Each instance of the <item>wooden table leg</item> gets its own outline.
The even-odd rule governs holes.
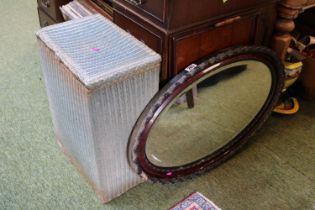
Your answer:
[[[275,34],[273,38],[273,43],[272,47],[276,52],[280,58],[280,59],[284,61],[288,47],[289,47],[291,41],[291,37],[290,32],[292,32],[295,28],[294,18],[295,19],[296,19],[301,11],[304,5],[306,4],[307,0],[282,0],[278,5],[278,18],[276,22],[275,29]]]
[[[186,97],[188,108],[194,108],[195,104],[194,102],[194,98],[193,89],[189,90],[186,94]]]

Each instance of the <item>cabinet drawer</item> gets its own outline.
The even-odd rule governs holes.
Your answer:
[[[162,36],[149,30],[149,28],[139,24],[130,19],[119,12],[115,10],[114,15],[114,22],[119,26],[131,34],[144,43],[156,52],[161,54],[162,50],[162,46],[163,40]]]
[[[166,14],[166,9],[168,5],[167,4],[167,0],[126,0],[120,0],[121,2],[126,1],[138,8],[148,15],[153,17],[161,22],[165,22]],[[143,2],[138,4],[136,4],[131,2]],[[169,0],[168,2],[170,2]]]
[[[170,29],[181,29],[200,24],[230,15],[236,14],[240,12],[244,12],[250,9],[263,7],[267,5],[274,4],[280,0],[228,0],[225,4],[223,0],[149,0],[114,0],[114,7],[117,5],[132,11],[132,12],[136,13],[160,26]],[[137,2],[139,3],[132,3]]]
[[[173,70],[174,68],[173,74],[176,75],[177,74],[186,67],[195,61],[207,55],[224,48],[240,45],[250,44],[254,42],[254,38],[256,26],[256,16],[249,17],[243,18],[227,25],[219,26],[215,27],[215,26],[203,28],[198,31],[189,32],[183,35],[174,36],[172,40],[173,44],[173,61],[174,59]]]
[[[265,4],[272,2],[276,2],[278,0],[229,0],[225,3],[223,3],[223,0],[199,0],[195,1],[191,0],[172,0],[173,4],[169,12],[173,18],[170,21],[170,28],[174,28],[190,24],[198,23],[199,22],[213,18],[222,17],[226,16],[228,14],[235,14],[243,10],[255,7],[261,7]]]
[[[42,12],[41,8],[38,7],[38,13],[39,17],[40,27],[44,27],[55,24],[57,23],[43,11]]]
[[[68,3],[71,0],[37,0],[38,6],[39,7],[44,11],[51,17],[54,19],[58,22],[64,21],[60,10],[59,7]]]

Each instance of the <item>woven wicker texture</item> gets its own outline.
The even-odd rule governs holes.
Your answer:
[[[129,166],[127,159],[127,150],[128,140],[133,127],[141,112],[158,90],[159,82],[160,57],[141,43],[115,26],[110,22],[99,16],[94,16],[46,28],[38,32],[41,60],[54,128],[58,140],[64,151],[81,172],[86,176],[95,191],[103,202],[107,202],[125,192],[132,187],[143,181]]]
[[[81,81],[87,88],[92,88],[98,85],[113,82],[120,78],[127,77],[142,70],[137,66],[146,65],[152,63],[156,63],[157,60],[161,59],[159,55],[154,52],[149,48],[129,34],[124,31],[110,21],[99,15],[95,15],[84,18],[47,27],[37,32],[37,35],[58,57]]]

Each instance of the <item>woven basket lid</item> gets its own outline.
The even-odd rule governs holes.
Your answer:
[[[50,26],[39,30],[36,34],[39,39],[51,50],[56,54],[57,58],[61,60],[78,79],[89,89],[94,88],[100,85],[114,82],[142,72],[152,70],[149,65],[159,65],[161,60],[160,56],[148,47],[110,21],[100,15],[93,15],[87,17]]]

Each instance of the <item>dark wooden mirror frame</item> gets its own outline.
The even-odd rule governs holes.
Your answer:
[[[247,46],[249,47],[240,47],[227,49],[220,52],[214,56],[210,56],[189,66],[185,70],[170,81],[151,101],[142,113],[135,126],[129,140],[128,155],[130,166],[139,174],[144,178],[154,181],[167,182],[172,182],[203,173],[217,166],[225,161],[237,152],[261,126],[267,120],[276,104],[283,87],[284,79],[284,75],[283,66],[281,62],[274,52],[264,47]],[[162,114],[164,110],[173,100],[177,96],[194,82],[223,66],[242,60],[256,60],[262,62],[268,66],[272,76],[272,86],[268,98],[260,111],[250,123],[233,139],[227,144],[219,149],[215,152],[203,158],[186,165],[178,167],[159,167],[151,163],[147,157],[145,149],[147,139],[150,131],[157,119]]]

